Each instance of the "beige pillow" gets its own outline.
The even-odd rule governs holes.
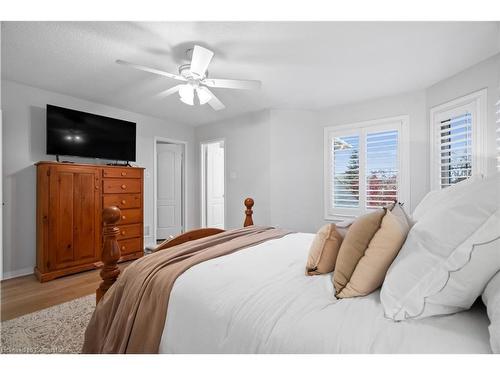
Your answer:
[[[338,252],[343,238],[338,232],[335,224],[326,224],[318,231],[310,247],[308,259],[306,267],[306,275],[317,275],[332,272],[335,266]]]
[[[410,228],[409,222],[404,212],[400,206],[396,205],[392,211],[387,210],[382,220],[379,230],[375,233],[362,257],[359,260],[346,286],[336,293],[338,298],[345,298],[368,295],[380,287],[383,282],[388,269],[397,255],[403,244]]]
[[[349,228],[341,245],[338,255],[333,276],[333,280],[336,292],[336,295],[341,292],[343,288],[347,285],[359,261],[363,256],[367,248],[370,241],[379,228],[385,213],[385,209],[378,209],[373,212],[359,217],[353,222]]]

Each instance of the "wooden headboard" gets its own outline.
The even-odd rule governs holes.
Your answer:
[[[117,238],[119,234],[119,230],[116,226],[121,218],[121,211],[117,206],[104,207],[102,214],[103,230],[103,246],[101,256],[101,260],[103,264],[100,274],[102,281],[96,292],[96,304],[119,277],[120,271],[118,264],[121,254]],[[206,237],[223,232],[224,230],[216,228],[199,228],[183,233],[174,238],[165,240],[154,249],[154,252],[162,250],[190,241]],[[251,198],[245,198],[244,203],[246,208],[245,213],[244,227],[253,225],[253,212],[254,200]]]

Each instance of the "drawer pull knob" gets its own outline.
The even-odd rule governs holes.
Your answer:
[[[122,231],[121,233],[122,235],[126,235],[126,231]]]
[[[121,204],[125,205],[127,203],[125,202],[127,201],[123,200],[122,199]]]
[[[126,218],[126,216],[124,214],[122,217],[122,220],[125,220]]]
[[[128,174],[125,172],[121,172],[121,173],[122,176],[126,176]]]
[[[122,251],[126,250],[126,248],[127,247],[123,246],[121,248]]]
[[[124,183],[122,186],[121,184],[121,189],[125,190],[126,189],[126,185]]]

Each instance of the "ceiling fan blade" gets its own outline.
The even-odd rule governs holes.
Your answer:
[[[255,80],[239,80],[210,78],[202,81],[202,83],[210,87],[221,88],[238,89],[255,90],[260,89],[261,85],[261,81]]]
[[[218,111],[226,108],[224,104],[206,87],[201,86],[197,89],[202,90],[207,93],[210,97],[210,99],[208,102],[209,105],[216,111]]]
[[[214,55],[213,52],[201,46],[195,45],[193,50],[191,63],[190,66],[191,73],[193,73],[200,77],[204,77],[209,64]]]
[[[180,84],[163,91],[157,94],[156,97],[160,97],[161,98],[169,96],[179,91],[179,89],[184,85]]]
[[[139,65],[125,61],[121,60],[116,60],[116,63],[134,68],[135,69],[155,74],[163,76],[182,81],[187,81],[185,78],[179,75],[174,74],[163,71],[157,69],[151,68],[145,66]]]

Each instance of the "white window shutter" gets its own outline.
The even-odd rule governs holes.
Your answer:
[[[444,188],[468,178],[472,175],[472,114],[467,112],[461,115],[441,121],[439,130],[440,142],[440,149],[439,153],[440,163],[440,187]]]
[[[359,145],[359,136],[344,136],[342,137],[334,137],[332,146],[333,150],[333,207],[348,208],[359,207],[359,176],[360,172]]]
[[[398,176],[399,172],[398,139],[398,130],[388,130],[390,131],[376,132],[372,133],[368,132],[366,138],[366,208],[374,208],[386,206],[389,202],[393,202],[398,199]]]

